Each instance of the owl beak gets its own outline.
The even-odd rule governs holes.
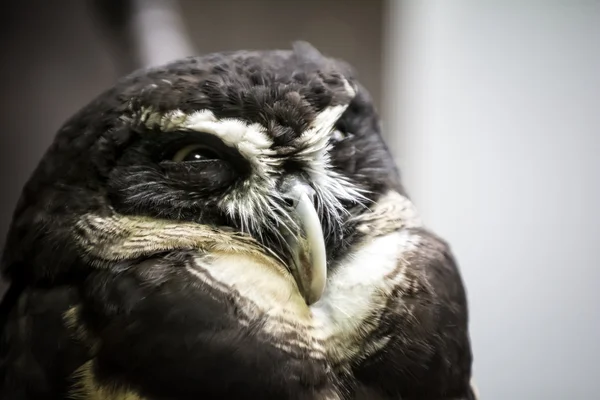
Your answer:
[[[292,250],[292,273],[305,300],[308,305],[315,304],[321,297],[325,287],[327,276],[325,243],[321,223],[313,202],[314,190],[305,184],[296,182],[285,192],[285,198],[290,202],[302,230],[301,235],[288,235],[288,242]]]

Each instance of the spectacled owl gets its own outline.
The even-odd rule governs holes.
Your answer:
[[[247,399],[331,399],[473,400],[475,396],[471,383],[472,360],[465,289],[449,245],[424,226],[403,187],[399,173],[381,135],[379,118],[370,97],[346,62],[325,56],[306,42],[296,42],[291,50],[223,52],[178,60],[167,65],[141,70],[125,77],[66,122],[25,187],[13,217],[2,260],[2,270],[10,285],[1,309],[0,392],[1,399],[96,399],[119,400]]]

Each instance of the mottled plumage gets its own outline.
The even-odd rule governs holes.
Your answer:
[[[189,58],[129,75],[66,122],[25,188],[13,219],[2,262],[3,273],[12,283],[1,309],[0,390],[1,399],[188,399],[211,398],[471,400],[471,355],[466,297],[460,275],[448,245],[424,227],[403,188],[396,167],[380,135],[379,118],[368,95],[346,63],[325,57],[307,43],[297,43],[291,51],[239,51]],[[320,270],[318,243],[323,243],[326,270]],[[316,214],[319,228],[305,220]],[[315,210],[297,211],[309,204]]]

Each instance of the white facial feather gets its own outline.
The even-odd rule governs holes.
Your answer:
[[[374,239],[347,256],[339,265],[328,281],[325,292],[320,301],[311,307],[316,330],[325,342],[330,360],[342,364],[352,358],[360,355],[362,341],[366,335],[377,328],[378,318],[386,307],[387,301],[394,288],[403,283],[407,266],[402,255],[415,250],[418,243],[418,237],[405,231],[398,231]],[[370,350],[375,351],[378,346],[375,342]],[[388,280],[389,275],[395,276]]]
[[[149,218],[115,215],[108,217],[87,215],[78,222],[76,239],[90,259],[91,264],[101,267],[107,262],[112,262],[167,250],[185,249],[198,252],[193,264],[187,267],[191,281],[199,285],[206,285],[237,304],[241,326],[251,326],[261,320],[260,332],[287,339],[274,341],[273,345],[297,358],[300,351],[303,357],[327,360],[341,369],[347,369],[351,362],[371,354],[381,348],[389,338],[385,337],[365,346],[364,339],[375,330],[389,298],[394,289],[410,288],[411,282],[406,278],[407,260],[418,249],[419,235],[401,228],[420,226],[418,215],[409,200],[394,191],[384,196],[355,222],[367,228],[367,238],[357,245],[336,265],[328,279],[325,291],[320,300],[311,306],[307,306],[293,278],[283,262],[267,253],[249,236],[216,229],[205,225],[179,221],[161,221]],[[216,296],[215,300],[220,302],[224,299]]]
[[[157,128],[162,132],[185,131],[201,132],[211,134],[222,140],[224,144],[236,149],[251,165],[252,173],[238,190],[230,191],[219,201],[220,208],[226,212],[231,219],[239,222],[241,229],[245,232],[253,231],[261,235],[263,223],[268,219],[287,227],[289,231],[294,231],[294,223],[281,208],[278,204],[283,203],[276,190],[280,172],[278,168],[283,158],[278,156],[265,126],[233,118],[218,118],[211,110],[199,110],[187,115],[180,110],[159,113],[149,107],[131,112],[138,117],[122,117],[128,123],[140,123],[149,128]],[[331,169],[329,152],[331,148],[330,140],[335,124],[347,108],[348,104],[330,106],[319,113],[306,131],[302,133],[293,145],[298,150],[293,156],[302,161],[320,200],[319,205],[320,211],[328,221],[338,220],[345,211],[342,201],[365,201],[364,193],[346,178]],[[355,91],[345,79],[344,86],[349,95],[353,98]]]
[[[384,345],[387,339],[372,343],[368,349],[363,346],[363,339],[377,328],[378,319],[385,309],[388,298],[394,289],[404,283],[407,265],[402,255],[414,251],[418,244],[418,237],[406,231],[397,231],[390,234],[376,238],[364,244],[346,257],[336,268],[336,273],[329,277],[325,292],[320,300],[311,306],[307,307],[292,278],[284,269],[262,264],[250,255],[242,254],[211,253],[211,260],[207,261],[202,257],[195,259],[195,268],[188,268],[193,276],[226,295],[235,290],[241,297],[250,301],[250,308],[241,310],[250,320],[258,312],[269,317],[264,320],[263,331],[276,336],[298,334],[298,339],[274,344],[283,350],[303,349],[313,358],[321,359],[325,357],[342,368],[351,360],[370,354]]]

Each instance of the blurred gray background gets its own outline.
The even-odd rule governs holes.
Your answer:
[[[600,290],[600,254],[595,251],[600,235],[600,109],[600,1],[584,0],[507,1],[429,0],[181,0],[181,29],[189,35],[190,44],[200,53],[241,48],[287,48],[296,38],[310,41],[324,53],[345,59],[355,66],[364,85],[370,90],[384,118],[385,134],[402,169],[405,183],[427,223],[450,242],[460,263],[470,299],[475,378],[484,400],[577,400],[600,399]],[[1,47],[0,136],[2,187],[0,210],[0,237],[2,241],[21,188],[63,121],[136,64],[127,48],[115,42],[92,16],[89,2],[82,0],[25,0],[1,6]],[[157,57],[171,57],[186,46],[162,48]],[[150,32],[158,32],[157,24],[150,24]]]
[[[600,232],[600,12],[600,2],[586,0],[552,1],[443,1],[395,2],[387,17],[392,43],[385,51],[388,57],[385,102],[390,136],[404,172],[405,182],[427,222],[451,243],[458,257],[469,292],[476,377],[484,399],[600,400]]]

